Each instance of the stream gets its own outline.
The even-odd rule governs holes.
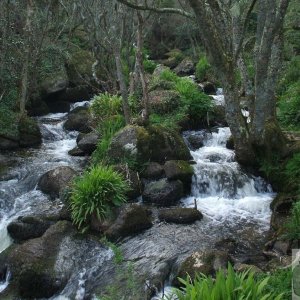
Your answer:
[[[151,281],[159,280],[164,281],[166,286],[171,282],[174,271],[173,265],[177,265],[195,250],[214,249],[216,243],[227,238],[232,238],[238,241],[236,252],[237,257],[249,257],[258,254],[265,241],[268,230],[271,213],[269,206],[274,196],[271,187],[262,178],[246,173],[235,160],[234,151],[226,148],[226,142],[230,136],[230,128],[223,127],[210,132],[204,130],[183,132],[183,136],[187,144],[191,135],[202,137],[204,146],[190,151],[195,162],[194,166],[195,174],[193,178],[191,194],[180,201],[180,205],[186,207],[194,207],[195,203],[204,216],[203,220],[198,221],[191,225],[170,224],[154,220],[153,226],[139,235],[125,238],[119,246],[126,262],[133,262],[135,270]],[[63,124],[68,114],[58,113],[37,118],[44,138],[40,148],[11,152],[4,155],[5,159],[10,162],[10,166],[4,175],[0,176],[0,252],[6,249],[12,242],[7,233],[6,227],[11,221],[19,216],[29,215],[33,213],[52,212],[60,208],[60,200],[52,201],[36,188],[39,177],[49,170],[59,166],[69,166],[77,170],[82,170],[85,162],[84,158],[68,156],[68,151],[75,147],[77,133],[64,131]],[[114,267],[112,262],[114,254],[111,249],[103,247],[94,241],[88,240],[66,241],[60,251],[61,263],[68,257],[76,257],[73,273],[62,292],[51,299],[72,299],[81,300],[105,286]],[[7,287],[9,280],[9,271],[6,280],[0,284],[0,292]],[[162,295],[158,294],[154,299],[161,299]],[[217,95],[216,101],[221,101],[221,96]],[[76,105],[86,105],[85,101]]]

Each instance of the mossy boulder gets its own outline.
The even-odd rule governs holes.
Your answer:
[[[70,111],[70,107],[71,107],[69,102],[65,101],[57,101],[55,102],[51,102],[48,104],[49,110],[52,113],[65,113]]]
[[[38,184],[38,189],[47,194],[53,199],[54,199],[61,196],[64,192],[70,185],[75,177],[77,176],[77,172],[71,168],[67,166],[61,166],[47,172],[43,175],[40,178]]]
[[[154,112],[160,114],[164,114],[169,113],[173,111],[178,108],[180,101],[180,94],[177,92],[173,90],[154,90],[149,93],[149,99],[150,109]]]
[[[232,150],[234,150],[234,140],[232,134],[226,142],[226,148]]]
[[[159,77],[164,71],[170,71],[170,68],[164,65],[160,64],[158,64],[155,69],[152,75],[155,77]]]
[[[39,126],[38,125],[34,120],[28,117],[24,117],[20,119],[19,124],[19,137],[20,135],[19,145],[22,147],[27,147],[40,145],[42,141],[42,137]]]
[[[158,214],[158,217],[160,221],[164,221],[170,223],[187,224],[191,224],[198,220],[201,220],[203,217],[202,213],[196,209],[192,208],[175,207],[177,208],[173,208],[161,209]]]
[[[78,148],[88,155],[90,155],[96,150],[99,139],[100,139],[99,134],[98,134],[95,132],[91,132],[86,134],[80,139],[80,140],[78,143]]]
[[[144,202],[154,204],[157,206],[171,206],[177,203],[183,195],[183,186],[182,182],[178,180],[170,181],[166,179],[161,179],[161,180],[148,183],[145,186],[142,196]]]
[[[62,92],[68,87],[69,83],[68,76],[66,70],[64,67],[65,66],[61,66],[55,70],[53,70],[43,78],[42,78],[40,83],[41,91],[41,95],[46,98],[55,94]]]
[[[159,179],[163,177],[164,177],[164,170],[162,165],[158,163],[154,162],[150,162],[147,166],[145,170],[142,173],[142,177],[148,179]]]
[[[91,132],[91,127],[90,129],[89,122],[90,116],[88,108],[82,107],[78,107],[74,109],[69,113],[68,118],[64,124],[64,128],[67,130],[72,131],[78,131],[83,133],[87,133]]]
[[[13,221],[8,225],[7,230],[10,236],[16,241],[22,241],[42,236],[45,232],[53,223],[53,222],[34,216],[28,216],[24,217],[19,217],[17,220]]]
[[[181,61],[179,65],[174,69],[174,72],[179,76],[184,76],[193,75],[195,72],[195,63],[189,58],[185,58],[185,59]]]
[[[145,207],[137,204],[126,204],[121,210],[117,217],[113,223],[105,232],[106,237],[111,240],[115,240],[131,235],[139,233],[144,230],[149,228],[152,226],[151,211]]]
[[[177,277],[185,279],[188,275],[193,282],[197,274],[202,273],[206,275],[215,275],[216,272],[221,269],[226,270],[229,262],[231,262],[231,259],[227,252],[212,250],[206,251],[198,251],[194,252],[183,261],[180,265],[173,281],[172,284],[179,287],[180,283]]]
[[[64,272],[56,265],[56,257],[63,239],[74,232],[71,223],[65,221],[61,221],[50,227],[41,238],[32,239],[27,241],[22,244],[15,247],[8,255],[8,265],[12,273],[12,284],[16,285],[18,292],[22,298],[49,298],[63,289],[71,273]]]
[[[71,156],[77,156],[79,157],[84,156],[87,154],[79,148],[77,147],[74,148],[68,151],[68,154]]]
[[[162,64],[170,68],[174,68],[183,60],[184,56],[181,50],[179,49],[172,49],[172,50],[164,54],[164,55],[166,58],[162,60],[161,61]]]
[[[159,162],[161,163],[167,160],[188,160],[191,158],[190,153],[181,136],[175,131],[159,126],[152,126],[144,127],[132,125],[129,125],[117,133],[112,140],[108,153],[108,154],[112,159],[117,161],[125,157],[130,157],[130,158],[143,163],[150,161]]]
[[[270,207],[273,212],[282,213],[287,213],[291,210],[294,203],[297,202],[297,197],[290,194],[280,193],[279,192],[270,205]]]
[[[191,186],[192,178],[194,171],[192,167],[187,161],[177,160],[171,160],[166,162],[164,166],[164,170],[166,175],[169,180],[179,180],[183,183],[186,190],[189,190]]]

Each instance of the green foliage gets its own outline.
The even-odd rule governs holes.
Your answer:
[[[146,58],[145,60],[144,58],[143,64],[145,71],[146,72],[150,74],[152,74],[153,73],[155,69],[157,64],[153,61]]]
[[[268,284],[264,287],[264,292],[269,293],[276,295],[282,294],[282,300],[287,300],[291,299],[292,284],[292,272],[291,268],[287,268],[289,269],[280,269],[276,270],[269,275],[265,274],[258,274],[257,276],[258,280],[261,280],[267,277],[269,277]]]
[[[298,182],[298,185],[300,185],[300,153],[297,153],[293,155],[293,156],[287,163],[285,167],[285,173],[287,177],[294,181]]]
[[[202,56],[199,60],[199,61],[196,66],[196,70],[195,75],[197,79],[197,80],[202,81],[207,80],[208,75],[210,74],[212,69],[211,66],[208,61],[206,56]]]
[[[150,116],[150,120],[154,123],[160,123],[165,126],[177,129],[180,127],[180,123],[182,123],[188,120],[192,123],[196,124],[200,122],[204,123],[204,119],[205,121],[208,113],[213,113],[213,105],[210,97],[200,91],[196,84],[190,79],[185,77],[179,77],[173,72],[169,70],[164,70],[160,75],[159,79],[165,82],[169,82],[173,84],[174,88],[180,95],[180,103],[179,105],[180,109],[171,114],[163,115],[160,117],[157,115]]]
[[[96,149],[93,153],[91,159],[93,164],[98,164],[102,162],[105,163],[106,161],[110,159],[107,157],[107,152],[109,148],[111,141],[113,137],[120,129],[124,127],[125,123],[125,121],[123,117],[119,115],[115,115],[114,118],[107,119],[103,121],[100,127],[98,128],[101,138],[99,141]]]
[[[279,105],[279,119],[282,125],[289,128],[300,128],[300,80],[298,80],[298,81],[290,85],[280,98]],[[300,77],[300,71],[299,73],[299,79]],[[299,68],[300,70],[300,65]]]
[[[95,119],[96,121],[101,123],[110,118],[112,118],[117,115],[121,114],[122,110],[122,102],[121,97],[120,97],[116,95],[112,95],[107,93],[104,93],[93,97],[92,102],[91,107],[90,107],[92,115]]]
[[[103,220],[110,214],[112,206],[113,207],[119,206],[127,200],[125,195],[129,188],[128,183],[124,180],[123,176],[113,170],[112,167],[99,165],[91,168],[84,173],[82,177],[77,178],[74,183],[72,188],[70,200],[71,206],[72,217],[74,224],[81,228],[84,224],[88,223],[90,216],[95,215],[99,220]]]
[[[300,199],[298,199],[298,202],[294,203],[292,210],[291,216],[288,221],[285,225],[286,231],[287,231],[284,237],[291,240],[300,240]]]
[[[215,280],[210,276],[206,276],[202,274],[197,276],[193,283],[188,280],[179,279],[184,286],[183,290],[176,289],[175,294],[179,300],[203,300],[201,299],[210,300],[238,300],[242,299],[255,300],[259,299],[270,300],[277,300],[282,299],[282,296],[271,292],[266,292],[265,289],[269,280],[269,276],[262,279],[256,279],[254,273],[250,270],[240,273],[236,273],[230,263],[227,270],[227,274],[225,274],[223,270],[218,271]]]
[[[0,103],[0,135],[3,136],[14,139],[18,139],[19,134],[19,130],[18,126],[20,117],[18,113],[13,112],[9,107]]]

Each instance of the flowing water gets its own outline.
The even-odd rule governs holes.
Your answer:
[[[235,160],[234,151],[226,148],[226,142],[230,135],[230,128],[219,128],[213,132],[203,131],[190,131],[182,134],[188,145],[189,136],[199,136],[203,141],[204,146],[191,152],[195,162],[194,166],[195,174],[193,178],[191,195],[181,200],[180,206],[194,207],[196,202],[198,208],[204,215],[203,220],[187,226],[174,224],[154,223],[153,227],[141,234],[124,240],[120,247],[123,252],[125,261],[134,261],[136,269],[154,270],[164,266],[178,257],[186,255],[192,251],[199,249],[208,249],[217,241],[225,237],[233,237],[239,240],[245,239],[245,250],[256,247],[257,237],[265,235],[269,226],[270,212],[269,205],[274,196],[271,187],[261,179],[245,172]],[[68,155],[68,151],[76,145],[77,132],[64,132],[63,124],[68,114],[51,114],[46,116],[38,118],[43,137],[43,143],[40,148],[10,153],[5,155],[6,159],[11,161],[11,166],[6,173],[0,180],[0,252],[7,248],[11,242],[6,230],[7,225],[18,216],[57,209],[60,204],[59,200],[52,201],[36,188],[39,177],[49,170],[59,166],[70,166],[76,169],[80,170],[84,162],[84,158],[77,158]],[[100,246],[95,241],[84,240],[76,242],[66,241],[63,246],[62,253],[73,252],[64,257],[76,257],[77,264],[74,268],[73,273],[63,291],[51,299],[84,299],[86,292],[90,293],[97,286],[104,276],[109,276],[113,254],[111,250]],[[0,284],[0,291],[6,288],[10,276],[8,271],[6,280]],[[222,103],[223,95],[216,95],[215,102]],[[161,295],[157,295],[155,299],[161,299]],[[85,105],[88,103],[84,102],[76,105]],[[246,244],[250,240],[252,244]]]
[[[8,169],[5,175],[0,178],[0,253],[12,243],[6,229],[8,224],[14,219],[21,215],[27,215],[32,212],[36,213],[38,212],[49,211],[57,208],[58,201],[49,201],[48,197],[36,188],[38,180],[44,173],[58,166],[69,166],[79,170],[84,158],[76,158],[68,155],[68,151],[75,147],[77,134],[76,132],[67,132],[63,129],[63,125],[68,113],[56,113],[37,118],[41,131],[43,139],[43,143],[40,147],[27,150],[11,152],[3,154],[6,161],[11,161],[11,165]],[[86,105],[86,101],[73,105],[75,106]]]

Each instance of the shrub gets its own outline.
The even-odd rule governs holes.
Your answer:
[[[124,117],[119,115],[117,115],[112,118],[103,121],[103,122],[99,128],[99,133],[101,137],[101,138],[98,143],[96,150],[93,152],[92,157],[92,162],[93,164],[97,164],[101,162],[105,162],[108,159],[107,154],[111,141],[113,137],[120,129],[124,127],[125,123]]]
[[[146,58],[143,62],[143,64],[145,71],[146,72],[150,74],[152,74],[154,71],[156,67],[156,63],[153,61]]]
[[[283,126],[294,128],[292,127],[300,127],[300,96],[299,98],[300,92],[300,80],[297,81],[299,82],[296,82],[288,87],[287,89],[280,98],[279,105],[279,119]]]
[[[88,223],[90,216],[95,215],[100,220],[104,220],[110,213],[112,208],[120,205],[126,201],[126,193],[129,189],[128,183],[124,180],[123,176],[113,170],[112,167],[99,165],[100,166],[93,167],[84,173],[82,177],[78,178],[74,183],[72,188],[70,200],[71,204],[71,213],[74,224],[81,228],[84,224]]]
[[[206,80],[208,76],[211,71],[211,66],[208,61],[206,57],[207,56],[202,56],[196,66],[196,70],[195,75],[197,79],[197,80],[202,81]]]
[[[116,95],[111,95],[107,93],[104,93],[93,97],[95,98],[92,99],[92,104],[90,108],[93,116],[97,122],[103,122],[104,120],[120,114],[122,111],[122,102],[121,97],[120,97]]]
[[[293,206],[291,215],[288,222],[287,222],[285,226],[287,233],[283,236],[291,240],[297,240],[299,245],[300,235],[300,198],[299,201],[295,203],[294,204]]]
[[[198,275],[192,284],[189,280],[179,279],[184,286],[182,290],[176,289],[175,294],[179,300],[203,300],[201,299],[210,300],[238,300],[242,299],[255,300],[259,299],[270,300],[277,300],[282,299],[282,295],[277,295],[271,292],[266,292],[264,288],[268,285],[269,276],[262,279],[256,279],[254,273],[250,270],[240,273],[234,272],[233,267],[229,264],[227,271],[227,275],[225,275],[223,270],[218,271],[215,280],[210,276]]]

